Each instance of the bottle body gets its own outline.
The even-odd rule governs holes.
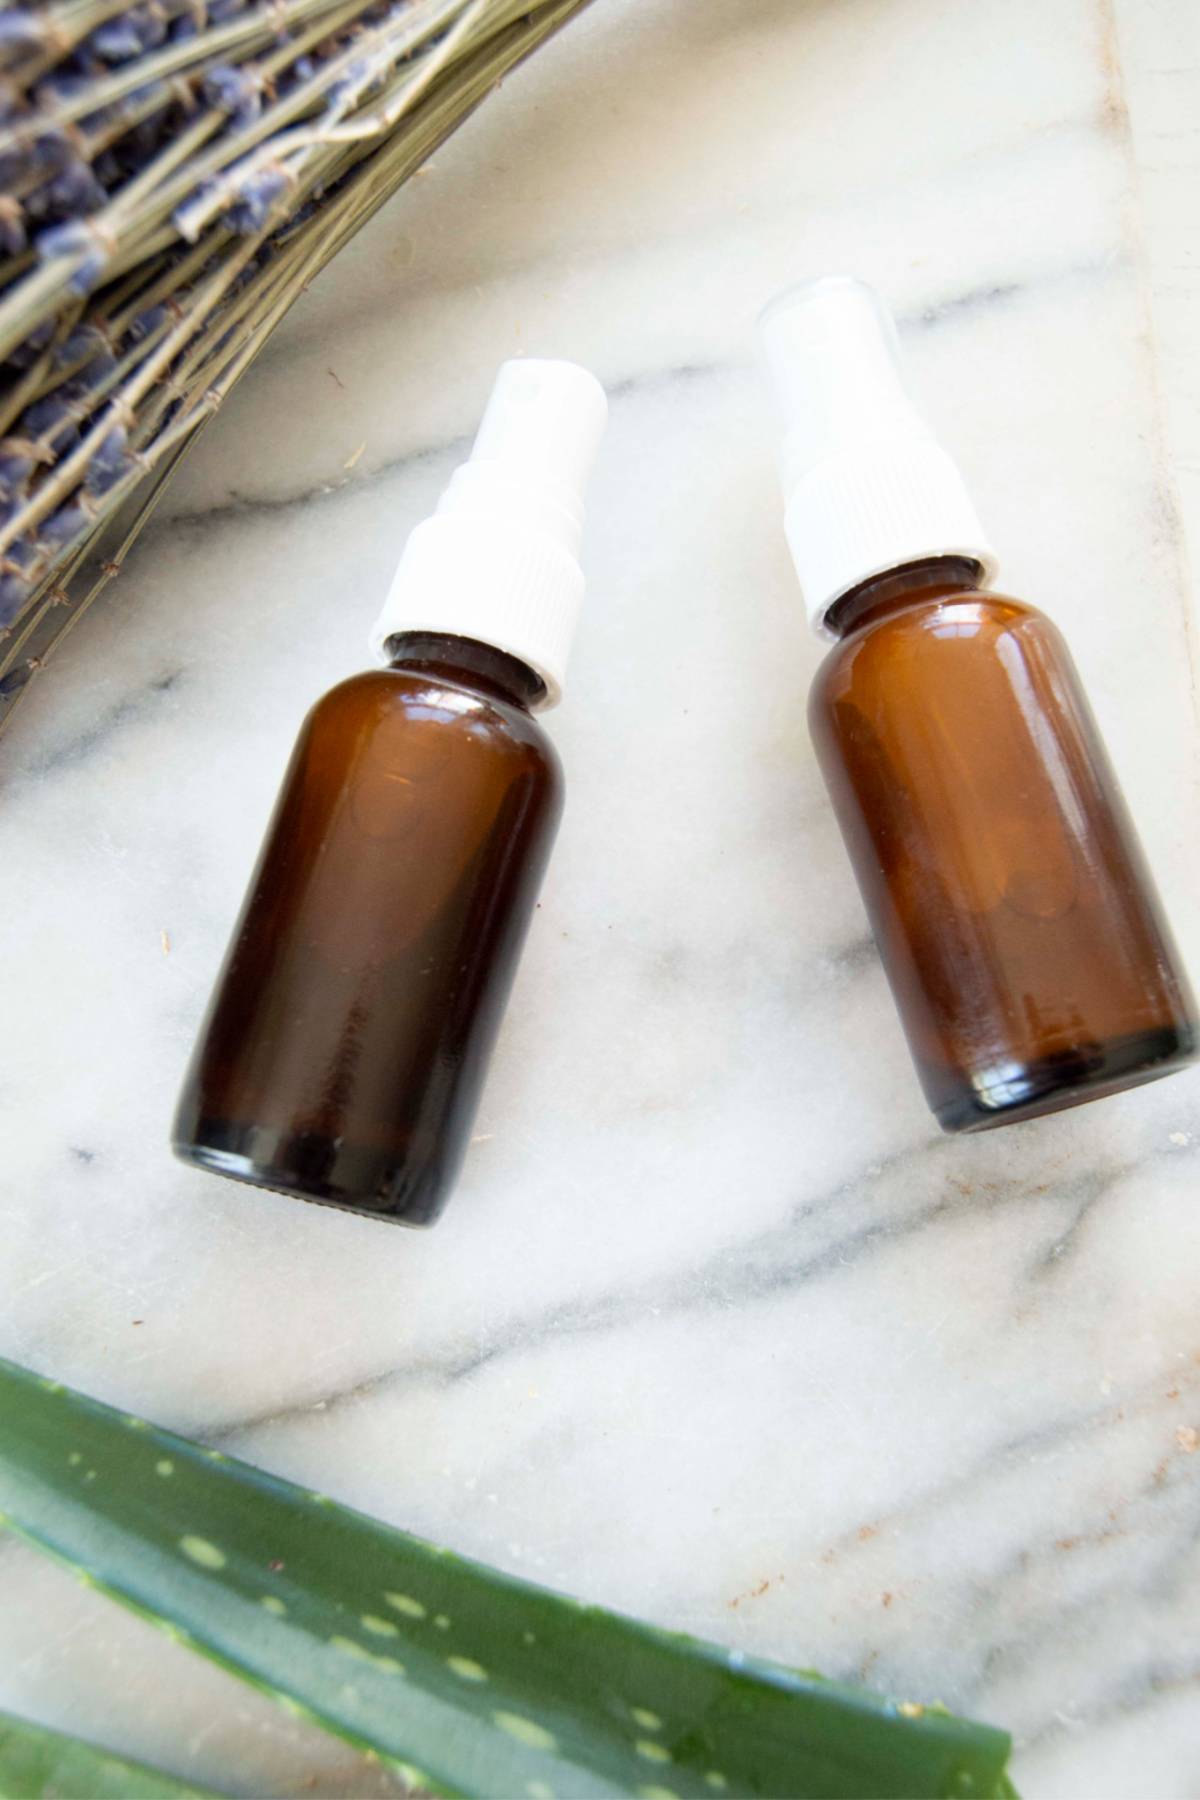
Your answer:
[[[842,638],[817,673],[808,710],[814,743],[928,1102],[946,1131],[976,1130],[1040,1115],[1164,1075],[1192,1058],[1198,1043],[1196,1006],[1069,652],[1054,625],[1035,609],[974,587],[962,571],[931,566],[871,582],[841,613]]]
[[[563,788],[556,752],[524,704],[537,679],[515,659],[466,639],[399,640],[393,666],[347,680],[317,704],[302,729],[259,863],[185,1083],[172,1139],[177,1154],[199,1166],[301,1197],[414,1226],[432,1223],[461,1166],[492,1049],[560,816]]]

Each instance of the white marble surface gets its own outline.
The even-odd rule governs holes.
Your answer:
[[[0,1056],[0,1351],[517,1572],[726,1642],[950,1705],[1012,1727],[1026,1800],[1193,1800],[1200,1791],[1200,1617],[1196,1607],[1199,1428],[1200,1071],[1049,1120],[959,1142],[939,1137],[923,1105],[808,745],[802,708],[819,649],[805,632],[780,529],[770,430],[747,359],[750,319],[783,281],[842,266],[878,282],[894,303],[928,407],[967,470],[1012,590],[1046,607],[1069,631],[1193,971],[1200,975],[1200,848],[1193,618],[1175,482],[1200,544],[1198,112],[1200,37],[1193,1],[905,0],[602,0],[515,78],[312,289],[196,452],[122,581],[33,692],[0,756],[5,1025]],[[613,419],[591,495],[588,608],[555,732],[569,771],[569,809],[459,1192],[438,1229],[422,1237],[244,1190],[174,1165],[164,1141],[179,1076],[296,726],[311,699],[354,668],[404,532],[428,509],[473,426],[497,361],[520,350],[582,359],[610,386]],[[389,1781],[12,1544],[0,1546],[0,1702],[243,1795],[384,1794]]]

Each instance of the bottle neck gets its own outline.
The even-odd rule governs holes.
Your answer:
[[[410,669],[465,684],[527,711],[546,695],[545,683],[526,663],[492,645],[457,635],[427,631],[406,631],[388,637],[385,647],[391,669]]]
[[[974,559],[958,556],[944,556],[931,558],[884,572],[867,580],[840,597],[828,611],[824,623],[832,634],[841,639],[861,625],[915,602],[924,602],[964,591],[977,591],[983,572],[982,565]]]

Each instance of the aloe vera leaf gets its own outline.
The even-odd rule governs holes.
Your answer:
[[[210,1790],[196,1787],[142,1763],[131,1761],[84,1741],[0,1712],[0,1800],[217,1800]]]
[[[997,1796],[1011,1741],[1001,1731],[652,1628],[503,1575],[0,1361],[0,1505],[5,1523],[171,1634],[272,1694],[291,1711],[376,1754],[412,1782],[451,1795],[587,1800],[634,1794],[646,1800],[712,1800],[721,1793],[786,1800],[886,1800],[924,1796]]]

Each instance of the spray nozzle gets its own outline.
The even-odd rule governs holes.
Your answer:
[[[874,291],[852,277],[826,277],[785,290],[764,311],[757,324],[758,351],[767,386],[782,419],[785,492],[827,456],[866,443],[898,438],[932,439],[932,433],[910,397],[904,376],[902,354],[893,320]]]
[[[601,383],[581,366],[562,361],[520,358],[501,365],[469,458],[455,472],[432,515],[411,533],[371,643],[382,656],[391,637],[409,630],[437,630],[492,644],[525,662],[542,681],[546,706],[559,700],[571,638],[585,585],[579,561],[584,514],[582,497],[608,413]]]
[[[598,380],[582,367],[562,360],[510,360],[501,366],[471,451],[471,462],[490,461],[529,475],[550,478],[582,496],[606,421],[606,399]]]
[[[860,280],[834,275],[786,289],[767,306],[756,325],[757,350],[767,389],[782,424],[781,452],[786,531],[814,627],[820,631],[833,602],[866,579],[894,568],[936,556],[962,556],[979,563],[982,579],[994,574],[995,560],[954,461],[940,445],[908,392],[894,321],[878,295]]]

